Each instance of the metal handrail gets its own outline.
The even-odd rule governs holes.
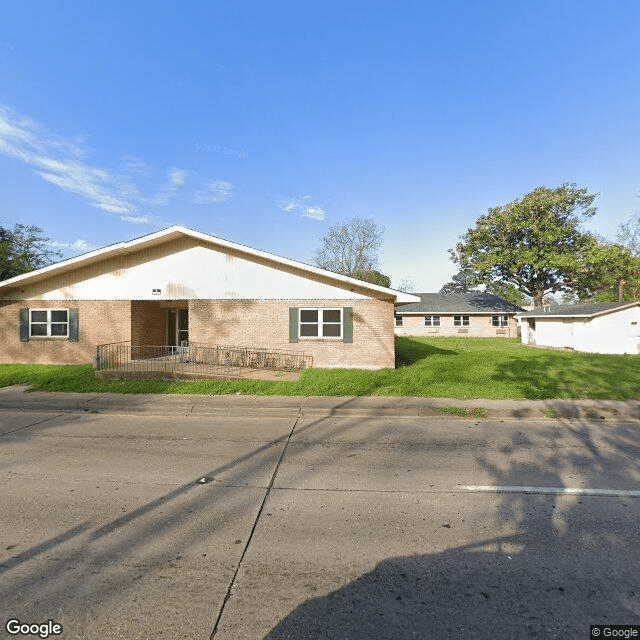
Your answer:
[[[222,345],[210,346],[192,342],[183,342],[180,346],[168,345],[134,345],[129,341],[98,345],[95,363],[97,370],[114,369],[162,373],[181,370],[187,373],[218,373],[222,371],[228,374],[239,374],[242,369],[267,370],[281,371],[286,370],[298,371],[313,366],[313,357],[301,353],[272,349]]]

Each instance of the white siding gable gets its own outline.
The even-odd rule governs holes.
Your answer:
[[[576,349],[583,351],[601,353],[640,354],[640,307],[637,306],[596,317],[586,324],[582,332],[576,335]]]
[[[539,346],[563,348],[567,347],[584,352],[608,354],[640,354],[640,306],[634,306],[629,308],[617,310],[590,318],[568,316],[551,318],[535,317],[535,331],[531,333],[527,318],[523,318],[522,343],[534,342]]]
[[[110,260],[108,265],[95,265],[60,275],[53,280],[25,285],[23,292],[11,294],[12,299],[77,300],[213,299],[368,299],[363,295],[349,290],[348,284],[343,288],[326,283],[307,274],[303,276],[251,260],[205,246],[196,245],[172,252],[163,251],[158,255],[133,254]]]

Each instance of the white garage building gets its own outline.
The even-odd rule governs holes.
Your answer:
[[[640,301],[628,302],[569,305],[557,305],[518,314],[521,321],[521,343],[547,347],[567,348],[585,352],[609,354],[640,354]]]

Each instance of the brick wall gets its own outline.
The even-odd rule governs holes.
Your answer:
[[[5,301],[0,301],[0,362],[9,363],[73,364],[78,363],[91,363],[96,354],[96,346],[99,344],[129,340],[131,336],[131,328],[130,315],[131,303],[127,301]],[[71,308],[79,308],[79,342],[71,342],[66,338],[32,338],[27,342],[21,342],[19,332],[19,308],[43,309],[52,308],[64,309]]]
[[[313,356],[315,367],[349,367],[374,369],[394,366],[393,303],[375,300],[190,300],[189,305],[189,337],[191,341],[213,345],[248,346],[271,349],[281,349]],[[98,344],[132,340],[133,344],[161,345],[166,343],[166,310],[155,301],[39,301],[0,301],[0,362],[67,363],[92,363]],[[337,339],[302,339],[297,343],[289,343],[289,307],[353,307],[353,343],[346,343]],[[33,338],[24,343],[19,340],[19,310],[23,308],[79,308],[79,343],[53,338]]]
[[[480,337],[517,337],[518,333],[516,317],[509,317],[508,327],[492,327],[492,315],[469,315],[469,327],[454,326],[454,315],[440,315],[440,327],[427,327],[424,323],[424,315],[403,315],[403,326],[394,328],[395,334],[401,336],[420,336],[435,337],[439,336]]]
[[[135,300],[131,302],[131,340],[133,345],[148,346],[161,346],[167,344],[167,309],[160,306],[161,305],[156,301]]]
[[[189,304],[189,336],[192,341],[211,345],[252,346],[270,349],[281,349],[313,356],[315,367],[347,367],[375,369],[394,366],[393,303],[374,300],[191,300]],[[289,343],[289,307],[353,307],[353,343],[346,343],[336,339],[302,339],[297,343]]]

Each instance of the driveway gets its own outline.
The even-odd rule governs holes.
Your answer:
[[[635,405],[628,410],[605,403],[565,405],[567,418],[546,419],[533,404],[492,405],[486,418],[455,418],[433,409],[434,401],[412,399],[121,396],[113,395],[24,393],[21,389],[0,390],[0,602],[4,637],[6,620],[20,619],[20,624],[47,624],[51,638],[589,638],[589,624],[640,624],[640,424]],[[54,624],[63,626],[58,636],[51,633]]]

